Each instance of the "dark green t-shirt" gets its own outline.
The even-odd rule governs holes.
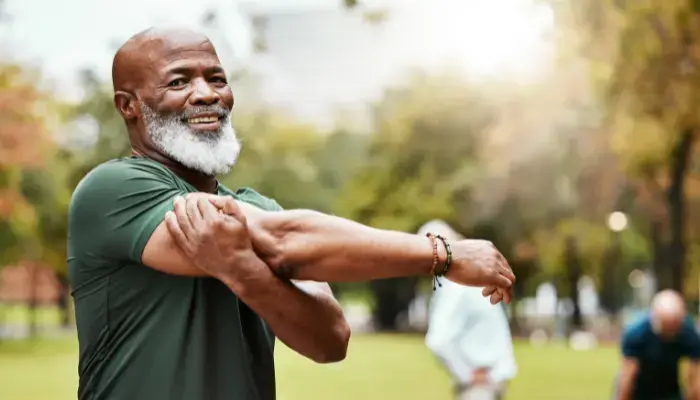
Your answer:
[[[80,354],[78,399],[143,400],[266,400],[275,399],[274,359],[274,336],[265,323],[220,281],[210,278],[180,277],[159,272],[142,264],[142,252],[153,231],[163,221],[166,211],[172,210],[174,196],[197,191],[165,167],[151,160],[140,158],[126,158],[107,162],[97,167],[84,178],[73,193],[70,207],[68,241],[68,267],[75,305]],[[249,189],[241,189],[235,192],[219,185],[218,195],[227,195],[270,211],[282,209],[277,203]]]

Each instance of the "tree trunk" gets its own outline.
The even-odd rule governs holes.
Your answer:
[[[603,271],[602,274],[602,288],[600,297],[601,305],[611,316],[617,314],[622,307],[622,297],[619,279],[621,264],[621,247],[619,234],[613,232],[611,235],[611,246],[605,251],[602,262]]]
[[[30,277],[29,282],[30,288],[29,305],[29,337],[32,339],[37,338],[38,328],[37,314],[38,310],[38,267],[32,263],[28,263],[27,266]]]
[[[64,328],[68,328],[70,325],[70,312],[69,308],[70,300],[70,296],[69,283],[66,276],[62,274],[58,274],[57,277],[60,288],[60,294],[57,306],[61,313],[61,326]]]
[[[411,278],[398,278],[394,279],[384,279],[371,282],[371,289],[374,295],[375,304],[373,317],[378,330],[383,331],[398,331],[398,318],[400,314],[408,310],[410,303],[415,297],[415,291],[417,284],[417,279]]]
[[[688,172],[691,147],[694,141],[694,132],[690,130],[685,130],[672,150],[670,162],[670,182],[667,194],[669,217],[669,240],[667,256],[670,273],[670,288],[683,294],[683,279],[686,260],[685,225],[686,214],[685,187],[685,178]]]
[[[656,219],[651,222],[650,235],[652,246],[652,268],[656,281],[657,289],[667,289],[671,286],[667,267],[666,250],[663,239],[663,226],[662,222]]]
[[[580,304],[578,284],[582,274],[582,270],[581,261],[578,252],[578,247],[576,239],[570,236],[566,241],[564,260],[568,273],[567,279],[570,290],[571,299],[573,304],[573,310],[571,322],[571,327],[575,330],[580,330],[583,326],[583,319]]]

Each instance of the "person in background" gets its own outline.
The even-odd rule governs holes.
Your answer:
[[[426,338],[426,345],[433,352],[449,371],[455,383],[456,398],[460,400],[494,400],[503,398],[508,381],[517,375],[517,365],[513,353],[512,340],[507,317],[504,308],[499,305],[493,305],[483,296],[481,288],[461,286],[443,279],[441,288],[435,292],[431,300],[428,332]]]
[[[665,290],[656,294],[652,301],[650,312],[632,325],[624,332],[621,343],[623,356],[621,373],[618,380],[618,386],[615,395],[615,400],[700,400],[700,375],[698,366],[700,361],[700,338],[691,317],[687,314],[683,299],[678,293],[670,290]],[[689,358],[687,386],[684,394],[681,389],[679,379],[679,363],[684,358]]]

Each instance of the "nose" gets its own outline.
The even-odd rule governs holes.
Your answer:
[[[194,83],[194,91],[190,97],[190,103],[194,105],[209,105],[217,103],[220,99],[219,95],[206,80],[202,79],[197,79]]]

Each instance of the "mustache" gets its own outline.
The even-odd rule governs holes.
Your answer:
[[[186,120],[194,117],[201,114],[213,114],[218,115],[221,119],[226,118],[230,115],[231,111],[226,108],[222,106],[217,104],[205,106],[197,106],[190,108],[186,109],[180,113],[176,113],[174,116],[179,119]]]

